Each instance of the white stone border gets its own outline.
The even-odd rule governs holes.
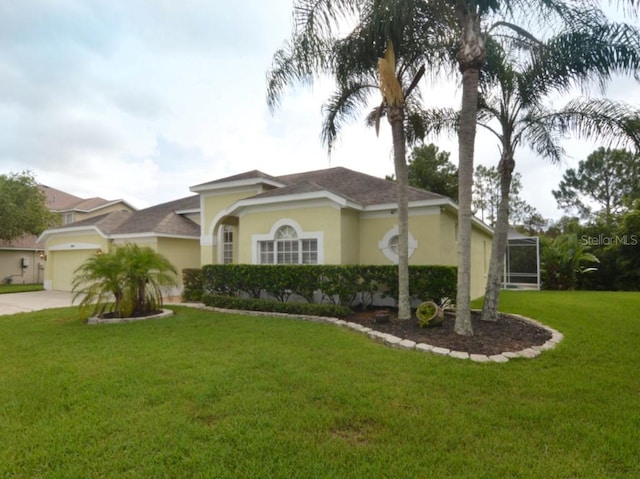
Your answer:
[[[505,352],[494,355],[472,354],[465,352],[452,350],[423,343],[417,343],[411,340],[397,337],[387,333],[383,333],[364,326],[360,324],[335,318],[306,315],[295,315],[284,313],[249,311],[218,308],[205,306],[201,303],[182,303],[175,305],[195,307],[216,312],[257,316],[264,316],[295,319],[333,324],[337,326],[345,327],[366,334],[371,338],[386,345],[402,349],[414,349],[418,351],[447,356],[457,359],[468,359],[475,362],[484,363],[505,363],[511,359],[522,358],[532,359],[538,356],[544,351],[554,349],[564,338],[563,334],[552,328],[530,318],[511,313],[502,313],[519,320],[530,323],[550,332],[552,337],[540,346],[535,346],[514,352]]]
[[[87,319],[87,324],[110,324],[137,321],[151,319],[158,319],[168,317],[173,315],[176,313],[172,310],[168,309],[162,309],[162,312],[154,315],[139,317],[115,318],[102,318],[95,316]]]

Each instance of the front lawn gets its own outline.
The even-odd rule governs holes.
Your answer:
[[[43,284],[0,284],[0,294],[13,293],[28,292],[35,291],[39,291],[43,290]]]
[[[88,326],[79,320],[77,307],[0,317],[0,477],[86,478],[91,477],[340,478],[447,478],[551,478],[640,478],[640,293],[545,292],[505,292],[500,309],[531,316],[557,329],[566,336],[557,348],[536,358],[484,364],[386,347],[361,334],[331,325],[283,319],[217,314],[178,307],[175,317],[121,324]]]

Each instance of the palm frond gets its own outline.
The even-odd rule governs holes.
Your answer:
[[[587,29],[568,31],[551,39],[535,53],[528,67],[523,71],[520,84],[523,100],[533,102],[552,91],[566,91],[577,85],[582,85],[595,82],[602,90],[614,74],[632,75],[636,79],[640,79],[640,30],[633,25],[605,23]]]
[[[640,109],[634,108],[624,103],[606,99],[586,99],[580,98],[571,101],[550,118],[560,133],[565,134],[569,133],[584,138],[594,139],[610,147],[631,147],[640,152]]]
[[[381,118],[386,115],[386,105],[384,101],[381,104],[373,108],[365,118],[365,125],[369,127],[374,127],[377,136],[379,136],[380,124]]]
[[[434,138],[444,134],[452,136],[456,134],[459,126],[459,114],[458,110],[447,108],[436,108],[424,109],[416,105],[409,102],[407,105],[407,112],[405,124],[407,143],[413,144],[419,141],[423,141],[427,138]]]
[[[297,0],[293,6],[293,18],[295,31],[307,37],[328,37],[332,35],[332,32],[340,27],[340,22],[349,18],[349,16],[358,14],[360,2],[356,0]]]
[[[377,89],[374,85],[355,83],[344,84],[339,85],[337,90],[322,107],[324,116],[321,134],[322,143],[328,148],[329,154],[339,135],[341,130],[346,122],[351,119],[363,108],[367,106],[369,97],[372,91]]]
[[[267,84],[267,104],[272,111],[279,105],[280,99],[286,88],[295,84],[312,83],[314,79],[320,76],[330,69],[330,60],[332,52],[333,43],[319,39],[309,41],[300,37],[295,37],[285,43],[283,47],[274,54],[272,65],[266,74]]]
[[[559,134],[552,121],[548,121],[544,113],[552,114],[546,111],[544,112],[536,110],[535,112],[531,112],[522,119],[521,126],[514,136],[513,140],[516,144],[524,142],[534,151],[543,158],[547,159],[554,163],[559,163],[566,153],[560,142],[563,136]]]

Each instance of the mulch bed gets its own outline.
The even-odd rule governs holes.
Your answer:
[[[354,313],[345,320],[360,324],[375,330],[420,343],[424,343],[453,350],[476,354],[494,355],[506,352],[516,352],[534,346],[542,345],[552,337],[551,332],[539,326],[501,312],[497,322],[480,321],[480,312],[472,311],[472,318],[473,336],[464,336],[454,333],[455,315],[447,312],[442,325],[425,328],[420,327],[416,318],[406,321],[398,321],[395,310],[389,310],[389,322],[376,322],[375,317],[376,309]]]

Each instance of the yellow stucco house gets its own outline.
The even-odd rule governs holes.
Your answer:
[[[294,263],[307,264],[392,264],[397,262],[397,246],[396,183],[344,168],[339,167],[275,177],[256,170],[190,187],[195,195],[135,212],[116,212],[44,231],[40,239],[46,243],[45,288],[70,290],[73,270],[89,255],[127,241],[148,245],[168,257],[179,270],[210,264],[231,263],[264,264]],[[412,187],[409,193],[410,264],[433,265],[457,265],[457,206],[449,198]],[[472,242],[472,297],[483,295],[493,232],[482,222],[474,219]]]

